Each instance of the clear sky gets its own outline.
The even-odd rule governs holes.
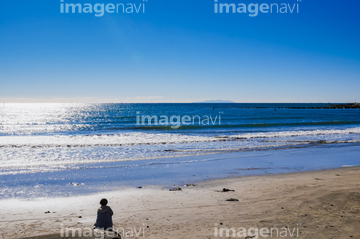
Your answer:
[[[102,17],[97,17],[93,14],[71,14],[60,13],[60,0],[2,0],[0,6],[0,101],[9,102],[189,102],[216,99],[230,100],[238,102],[360,102],[360,0],[302,0],[299,4],[300,12],[291,14],[261,13],[255,17],[240,13],[214,14],[214,0],[134,0],[65,0],[65,3],[126,3],[145,4],[145,13],[124,14],[120,13],[107,13]],[[219,2],[237,3],[284,3],[293,5],[297,0],[219,0]]]

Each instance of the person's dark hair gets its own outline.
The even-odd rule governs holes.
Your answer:
[[[108,203],[107,199],[103,198],[104,199],[101,199],[100,203],[102,206],[106,206]]]

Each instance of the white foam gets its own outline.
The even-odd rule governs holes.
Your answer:
[[[70,147],[93,146],[116,146],[154,144],[168,144],[183,143],[221,141],[227,140],[228,137],[195,136],[176,134],[169,134],[131,133],[126,133],[122,134],[100,135],[85,135],[69,136],[65,135],[47,136],[4,136],[0,137],[0,147],[21,147],[25,146],[34,147]],[[229,136],[230,139],[243,139],[266,138],[291,137],[329,135],[339,135],[360,134],[360,127],[354,128],[338,130],[333,129],[329,130],[290,131],[256,133],[249,133],[233,135]]]
[[[113,146],[145,144],[163,144],[180,143],[193,142],[216,141],[217,139],[212,137],[194,136],[175,134],[159,134],[137,133],[126,133],[124,134],[100,135],[86,135],[68,136],[64,135],[48,136],[4,136],[0,137],[0,146],[5,147],[18,147],[25,146],[48,147],[64,147],[87,146]]]
[[[319,130],[299,131],[287,131],[275,132],[255,133],[251,133],[235,135],[231,136],[233,138],[241,138],[245,139],[258,138],[265,138],[286,137],[306,136],[325,135],[338,135],[343,134],[341,135],[356,134],[360,134],[360,127],[356,127],[358,128],[352,128],[341,130],[329,129],[331,130]]]
[[[0,175],[19,174],[38,172],[48,172],[72,169],[82,167],[86,164],[93,164],[113,162],[172,157],[235,151],[282,147],[289,147],[297,145],[305,145],[313,143],[355,143],[360,141],[360,127],[341,130],[286,131],[280,132],[254,133],[239,134],[225,137],[209,136],[197,136],[174,134],[164,134],[133,133],[108,135],[48,136],[8,136],[0,137]]]

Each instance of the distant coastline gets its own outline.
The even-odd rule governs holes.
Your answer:
[[[219,100],[208,100],[200,102],[192,102],[195,103],[237,103],[229,100],[221,100],[217,99]]]
[[[264,106],[245,106],[239,107],[241,106],[229,107],[219,107],[215,106],[214,108],[233,108],[252,109],[259,109],[263,108],[263,109],[267,108],[282,109],[360,109],[360,103],[350,103],[346,104],[329,104],[326,106],[274,106],[270,107]]]

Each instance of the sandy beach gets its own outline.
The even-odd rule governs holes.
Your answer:
[[[263,238],[255,229],[262,229],[263,234],[277,238],[289,238],[293,237],[304,238],[326,238],[360,238],[358,227],[360,219],[360,167],[351,167],[332,170],[314,171],[297,173],[242,177],[202,182],[194,186],[179,185],[182,190],[178,191],[171,191],[167,188],[156,187],[134,188],[125,189],[120,191],[91,195],[66,198],[57,198],[30,200],[2,200],[3,211],[0,215],[1,234],[2,238],[59,238],[72,235],[72,231],[78,229],[77,236],[96,238],[96,234],[90,230],[95,221],[98,202],[102,197],[106,197],[115,213],[114,218],[114,227],[126,238],[226,238],[226,228],[232,237]],[[266,229],[277,228],[273,230],[271,235],[266,233]],[[235,191],[223,192],[224,188]]]

